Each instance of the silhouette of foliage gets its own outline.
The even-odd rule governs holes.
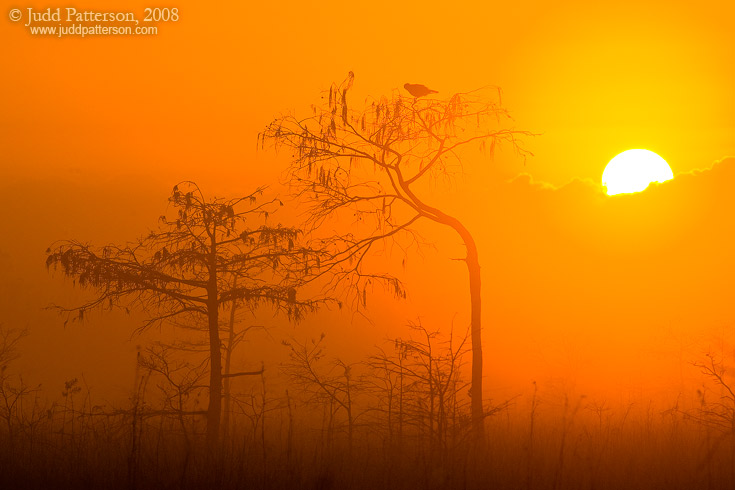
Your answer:
[[[236,199],[207,199],[193,182],[184,182],[174,187],[169,202],[175,212],[174,217],[160,216],[160,227],[132,244],[95,247],[79,241],[63,241],[47,251],[47,267],[73,278],[77,286],[94,292],[92,299],[79,306],[55,308],[81,320],[87,311],[94,309],[138,308],[150,315],[140,329],[165,321],[179,321],[183,318],[207,330],[208,336],[210,378],[207,438],[211,444],[217,441],[221,416],[222,368],[219,310],[238,301],[251,309],[264,304],[286,313],[289,319],[297,321],[308,311],[313,311],[324,299],[300,298],[298,292],[312,277],[309,263],[318,262],[321,252],[300,244],[301,231],[295,228],[267,225],[267,219],[282,203],[276,199],[257,202],[264,189]],[[246,226],[259,220],[264,223],[254,229]]]
[[[277,150],[288,150],[292,156],[288,179],[295,192],[308,206],[309,225],[317,228],[330,218],[354,218],[347,232],[330,241],[330,257],[322,266],[324,273],[332,273],[333,285],[346,283],[354,295],[356,307],[365,306],[368,288],[377,282],[386,285],[399,297],[405,296],[401,283],[390,274],[369,272],[363,266],[367,253],[388,241],[405,251],[424,243],[414,226],[421,220],[426,220],[450,227],[459,234],[467,250],[466,262],[469,274],[471,304],[472,384],[471,388],[473,423],[479,437],[483,432],[480,268],[477,246],[470,232],[459,219],[428,203],[421,195],[421,187],[451,177],[460,171],[468,149],[483,150],[492,155],[500,144],[510,145],[522,157],[531,154],[519,144],[519,138],[532,133],[504,127],[510,116],[503,107],[499,89],[490,94],[488,89],[454,94],[447,98],[435,97],[412,98],[395,91],[391,96],[373,100],[358,108],[348,105],[348,94],[355,76],[351,72],[343,84],[330,86],[326,104],[312,107],[312,115],[304,117],[284,115],[277,118],[258,136],[261,149],[270,140]]]

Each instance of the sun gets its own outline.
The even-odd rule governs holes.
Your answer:
[[[663,158],[651,151],[643,149],[632,149],[623,152],[614,157],[607,165],[602,175],[602,185],[606,187],[608,195],[639,192],[645,190],[651,182],[662,182],[673,179],[673,173],[667,162]]]

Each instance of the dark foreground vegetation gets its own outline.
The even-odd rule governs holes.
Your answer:
[[[462,379],[465,345],[462,337],[444,338],[415,325],[411,339],[398,339],[363,362],[348,365],[328,355],[323,338],[304,344],[289,342],[290,360],[273,370],[265,369],[231,393],[218,444],[213,448],[207,439],[206,411],[196,394],[199,389],[184,361],[170,362],[155,348],[139,356],[137,385],[129,400],[120,407],[97,405],[93,394],[76,379],[68,381],[54,402],[45,401],[50,394],[24,385],[22,378],[3,368],[0,407],[0,488],[211,489],[365,489],[386,488],[409,489],[621,489],[697,489],[732,488],[735,476],[735,407],[722,365],[711,359],[701,366],[710,387],[698,393],[698,402],[659,411],[644,402],[615,406],[534,386],[531,394],[487,408],[485,440],[474,440],[467,386]],[[20,333],[5,330],[4,367],[12,363],[13,343]]]

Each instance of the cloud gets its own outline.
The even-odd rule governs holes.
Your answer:
[[[685,349],[690,357],[700,356],[717,331],[735,319],[732,299],[735,294],[735,260],[733,256],[735,195],[735,158],[726,158],[714,164],[711,168],[680,174],[670,181],[650,186],[645,192],[607,197],[596,182],[576,180],[558,188],[535,181],[525,174],[496,187],[493,200],[488,205],[490,222],[479,228],[484,262],[488,324],[487,345],[502,358],[491,372],[503,371],[500,364],[523,360],[524,377],[551,370],[558,373],[564,365],[567,375],[592,381],[606,376],[607,383],[633,378],[660,378],[670,375],[680,356],[673,351]]]

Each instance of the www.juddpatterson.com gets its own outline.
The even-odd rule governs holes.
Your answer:
[[[133,12],[104,12],[65,7],[67,8],[48,8],[44,10],[24,9],[12,9],[9,13],[10,20],[14,22],[24,21],[23,24],[32,35],[41,35],[61,37],[66,36],[107,35],[158,35],[158,27],[150,24],[165,22],[178,22],[180,17],[178,8],[145,8],[140,18]]]

